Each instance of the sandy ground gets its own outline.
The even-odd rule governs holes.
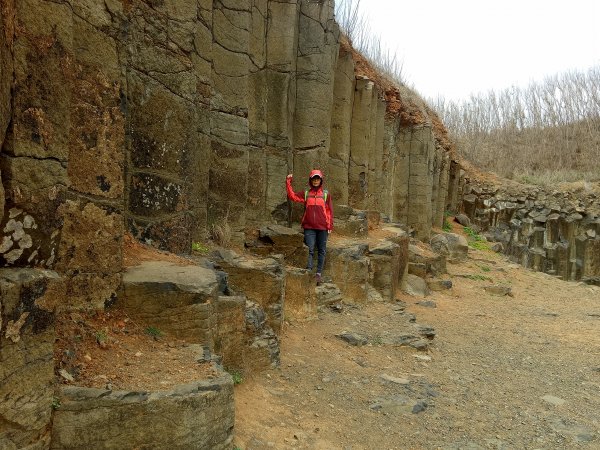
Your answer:
[[[572,282],[564,282],[543,274],[526,270],[489,251],[472,251],[467,262],[447,265],[454,287],[448,291],[435,293],[424,299],[400,294],[396,303],[379,303],[359,306],[345,305],[341,311],[325,310],[312,322],[287,324],[282,338],[281,367],[245,380],[236,387],[236,448],[247,450],[300,448],[311,449],[600,449],[600,288]],[[395,345],[394,337],[404,333],[412,313],[417,323],[433,326],[437,334],[426,351]],[[367,345],[352,346],[336,336],[348,330],[368,337]],[[513,296],[494,296],[483,289],[493,284],[511,286]]]

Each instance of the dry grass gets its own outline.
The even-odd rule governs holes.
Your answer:
[[[226,216],[210,226],[209,233],[210,240],[219,246],[223,247],[227,247],[231,244],[232,234],[232,229],[228,222],[228,217]]]
[[[462,155],[476,166],[487,171],[493,172],[500,176],[531,184],[550,185],[560,182],[570,182],[578,180],[595,181],[600,180],[600,119],[592,122],[580,122],[558,127],[527,129],[521,131],[509,130],[498,130],[492,133],[481,133],[456,139]]]
[[[498,92],[491,91],[485,94],[473,95],[469,100],[457,103],[439,98],[430,102],[450,131],[461,154],[476,166],[504,177],[535,184],[549,184],[580,179],[591,181],[600,180],[600,65],[585,72],[569,72],[549,77],[542,83],[533,83],[525,88],[514,87]]]

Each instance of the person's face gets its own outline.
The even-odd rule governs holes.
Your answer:
[[[321,183],[321,178],[317,176],[311,178],[311,186],[314,187],[319,187]]]

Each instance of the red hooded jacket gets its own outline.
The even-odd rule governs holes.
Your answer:
[[[305,201],[305,191],[294,192],[291,185],[292,181],[291,177],[286,179],[286,188],[288,198],[293,201],[305,204],[305,211],[302,219],[301,226],[305,229],[327,230],[330,231],[333,229],[333,211],[331,199],[331,195],[327,193],[327,199],[325,199],[323,188],[324,180],[322,172],[318,170],[312,170],[309,176],[309,187],[307,197]],[[310,183],[310,179],[315,176],[321,177],[321,185],[317,188],[313,188]]]

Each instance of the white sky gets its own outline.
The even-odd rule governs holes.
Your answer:
[[[439,94],[448,99],[459,100],[468,98],[470,93],[486,92],[493,88],[496,92],[514,85],[524,87],[532,81],[542,81],[547,76],[575,69],[583,70],[600,65],[600,0],[507,0],[501,1],[475,0],[361,0],[360,6],[371,24],[371,31],[380,36],[384,45],[392,51],[397,50],[399,60],[403,62],[403,73],[409,85],[413,85],[422,96],[435,98]]]

